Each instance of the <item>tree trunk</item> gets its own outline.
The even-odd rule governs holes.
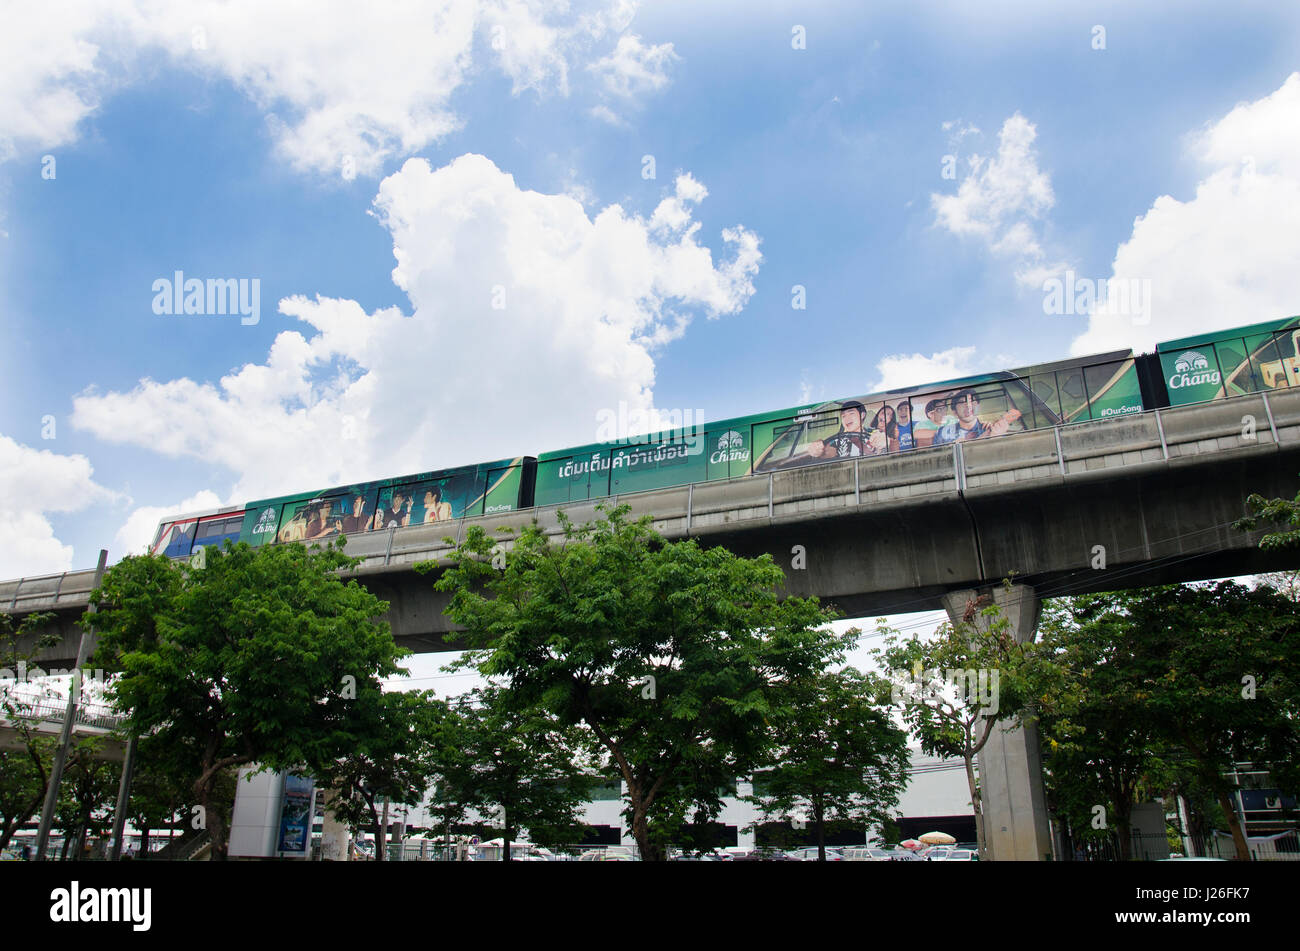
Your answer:
[[[512,837],[508,808],[503,804],[502,808],[503,822],[503,831],[502,835],[503,843],[503,861],[511,861],[511,845]]]
[[[150,828],[146,822],[141,828],[141,840],[137,859],[147,859],[149,852]]]
[[[643,862],[657,862],[666,860],[662,851],[658,846],[651,843],[649,832],[647,811],[638,790],[634,792],[633,788],[629,785],[629,795],[632,800],[633,810],[633,833]]]
[[[1247,841],[1238,819],[1238,815],[1232,805],[1229,795],[1221,790],[1218,794],[1218,802],[1225,815],[1234,843],[1237,861],[1252,861]]]
[[[382,818],[377,826],[375,851],[377,861],[385,861],[387,828],[389,811],[389,802],[385,796],[383,807]]]
[[[211,837],[210,861],[223,862],[227,860],[228,844],[226,840],[226,831],[224,821],[218,810],[210,808],[211,789],[205,791],[201,802],[207,830]]]
[[[979,856],[981,861],[987,861],[988,857],[982,810],[974,773],[973,762],[973,756],[969,754],[964,757],[969,790],[975,818]]]
[[[823,808],[819,802],[814,801],[814,818],[816,823],[818,851],[818,862],[826,862],[825,849],[824,818]]]

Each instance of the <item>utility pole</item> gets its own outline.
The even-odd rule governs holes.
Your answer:
[[[93,626],[87,626],[82,631],[58,748],[46,792],[37,838],[35,861],[44,861],[48,839],[58,798],[58,794],[71,742],[72,729],[77,715],[81,683],[81,669],[86,664],[90,641],[93,636]],[[101,584],[106,565],[107,550],[100,550],[92,589],[97,589]],[[96,605],[92,600],[88,607],[88,614],[96,613]]]

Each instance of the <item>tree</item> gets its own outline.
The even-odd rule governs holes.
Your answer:
[[[84,858],[87,836],[104,837],[112,828],[112,810],[118,790],[119,767],[102,758],[103,740],[99,737],[86,737],[71,748],[56,807],[55,819],[64,836],[60,859],[66,860],[70,853],[74,862]]]
[[[1300,774],[1300,604],[1265,586],[1251,590],[1231,581],[1208,586],[1175,586],[1134,590],[1081,600],[1069,638],[1084,654],[1104,650],[1116,663],[1115,683],[1102,689],[1126,696],[1131,714],[1152,737],[1168,746],[1186,785],[1189,779],[1214,797],[1233,836],[1238,858],[1249,860],[1248,844],[1230,799],[1235,787],[1225,776],[1239,761],[1267,762],[1282,788],[1296,788]]]
[[[719,790],[752,773],[773,741],[771,725],[791,708],[789,685],[820,670],[842,654],[838,636],[822,628],[832,615],[812,600],[777,596],[785,577],[769,556],[744,560],[721,548],[703,549],[695,540],[667,543],[651,529],[649,516],[629,523],[626,507],[600,507],[598,521],[578,528],[560,512],[563,539],[555,544],[534,522],[502,553],[479,527],[470,528],[435,587],[453,594],[447,612],[474,648],[463,660],[490,678],[501,678],[517,710],[549,711],[564,725],[580,725],[602,752],[603,767],[619,775],[627,787],[626,814],[644,860],[661,860],[691,810],[707,819],[722,808]]]
[[[1023,716],[1034,713],[1031,704],[1035,685],[1043,683],[1047,673],[1014,637],[1009,622],[995,605],[970,614],[970,619],[940,626],[933,640],[901,639],[897,633],[884,629],[886,646],[873,652],[894,680],[893,699],[902,705],[904,719],[918,736],[924,753],[962,759],[965,767],[981,857],[987,857],[982,801],[975,774],[975,759],[999,723],[1019,722]]]
[[[1102,838],[1115,828],[1121,860],[1131,858],[1131,809],[1149,791],[1163,788],[1171,779],[1166,761],[1172,752],[1147,714],[1130,646],[1120,634],[1123,618],[1114,611],[1116,595],[1096,595],[1065,599],[1049,604],[1039,625],[1040,639],[1035,649],[1052,660],[1061,674],[1055,689],[1042,691],[1040,725],[1048,787],[1055,813],[1067,819],[1072,836]]]
[[[560,724],[554,715],[539,709],[520,709],[511,704],[508,692],[492,686],[466,694],[451,708],[446,742],[440,747],[454,759],[444,759],[442,795],[483,814],[496,813],[500,816],[505,861],[511,860],[510,847],[526,829],[535,844],[569,844],[579,837],[583,828],[577,813],[594,784],[584,753],[581,734]]]
[[[770,767],[754,779],[763,792],[754,796],[766,815],[783,814],[806,808],[815,827],[819,861],[825,861],[825,826],[830,821],[855,821],[873,825],[885,824],[907,783],[909,762],[906,733],[892,722],[887,704],[881,702],[882,684],[877,677],[865,677],[851,667],[839,672],[828,672],[798,685],[792,703],[792,715],[780,722]],[[883,684],[883,693],[888,698],[888,684]]]
[[[1262,522],[1275,524],[1276,530],[1266,533],[1261,539],[1259,548],[1265,551],[1276,551],[1300,548],[1300,492],[1294,499],[1275,498],[1267,499],[1258,494],[1251,494],[1245,501],[1250,514],[1234,523],[1234,528],[1243,531],[1255,531]]]
[[[39,636],[35,633],[54,615],[49,614],[29,615],[16,625],[9,614],[0,614],[0,716],[16,735],[18,741],[14,748],[0,750],[0,850],[4,849],[21,826],[39,812],[47,790],[56,741],[38,732],[29,716],[33,703],[49,694],[42,686],[24,684],[27,671],[31,668],[40,649],[49,646],[58,639],[52,635]]]
[[[438,760],[436,750],[446,729],[447,705],[437,700],[431,691],[393,692],[377,694],[368,691],[359,697],[353,709],[357,741],[342,757],[314,769],[315,778],[320,786],[337,790],[339,794],[331,809],[335,816],[355,829],[361,828],[368,818],[376,836],[376,860],[384,861],[386,831],[380,819],[380,801],[418,806],[436,774]]]
[[[152,737],[142,737],[138,742],[127,807],[129,822],[140,832],[141,840],[138,857],[144,859],[149,857],[152,830],[175,826],[178,814],[190,815],[184,808],[192,794],[192,783],[178,780],[156,766]]]
[[[388,607],[354,581],[344,581],[337,572],[359,564],[334,547],[308,549],[301,545],[229,546],[223,551],[207,548],[205,568],[155,556],[128,557],[110,569],[91,598],[100,608],[93,618],[100,640],[98,658],[122,672],[110,689],[117,706],[129,713],[128,726],[141,736],[152,731],[157,762],[169,775],[189,778],[195,804],[201,808],[213,837],[214,858],[225,858],[226,820],[212,799],[221,772],[254,762],[263,768],[323,770],[360,743],[366,719],[355,715],[361,696],[380,693],[380,678],[400,672],[398,650],[385,623],[376,620]]]

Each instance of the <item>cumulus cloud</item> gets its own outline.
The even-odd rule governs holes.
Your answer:
[[[639,36],[629,34],[621,36],[613,52],[588,66],[588,70],[600,78],[603,102],[590,110],[590,114],[615,126],[627,126],[626,120],[613,106],[625,111],[636,110],[647,97],[663,89],[670,83],[669,68],[681,58],[674,52],[672,43],[646,45]]]
[[[972,374],[979,371],[974,360],[976,346],[958,346],[927,356],[919,353],[887,355],[877,362],[878,381],[870,388],[874,391],[887,390],[945,380]]]
[[[621,37],[611,53],[587,67],[600,78],[607,93],[624,99],[635,98],[661,90],[669,84],[668,68],[680,58],[674,51],[671,43],[646,45],[638,35],[630,34]]]
[[[223,504],[220,497],[210,489],[201,491],[172,505],[139,507],[133,510],[115,535],[115,552],[122,556],[140,554],[149,550],[160,522],[165,518],[218,508]]]
[[[231,499],[241,501],[278,492],[482,461],[596,440],[597,413],[626,403],[631,413],[652,411],[656,351],[682,334],[695,314],[717,317],[739,311],[750,297],[761,259],[758,236],[739,226],[721,232],[727,252],[719,261],[702,241],[692,210],[708,193],[702,184],[684,174],[647,218],[610,205],[592,216],[570,195],[529,192],[482,155],[465,155],[438,169],[414,158],[380,184],[373,212],[391,235],[396,265],[391,276],[412,302],[410,315],[395,308],[367,313],[356,301],[298,296],[280,301],[279,310],[302,328],[280,332],[263,363],[249,364],[214,383],[185,379],[143,380],[130,392],[85,392],[74,400],[73,424],[111,442],[129,442],[171,456],[224,460],[240,477]]]
[[[1293,73],[1276,91],[1256,101],[1242,104],[1188,139],[1187,156],[1207,168],[1192,198],[1184,201],[1162,194],[1134,223],[1131,236],[1118,247],[1112,265],[1112,278],[1123,282],[1150,281],[1150,313],[1145,323],[1123,315],[1091,315],[1087,330],[1072,342],[1072,353],[1083,354],[1124,347],[1148,350],[1161,340],[1300,314],[1300,234],[1294,223],[1300,220],[1300,73]]]
[[[1044,255],[1038,226],[1055,202],[1050,176],[1039,168],[1033,144],[1037,134],[1035,125],[1018,112],[1002,123],[997,154],[990,158],[973,155],[967,160],[968,169],[955,194],[931,194],[936,223],[953,234],[982,240],[994,253],[1010,258],[1018,267],[1018,280],[1022,283],[1031,283]],[[978,129],[958,124],[957,139]],[[945,132],[953,129],[953,123],[944,123]]]
[[[35,450],[0,434],[0,577],[13,578],[71,570],[73,549],[56,538],[46,514],[76,512],[97,503],[116,499],[116,494],[93,481],[93,468],[86,456],[64,455],[45,450]]]
[[[266,112],[278,152],[298,169],[338,173],[346,160],[356,174],[378,174],[385,159],[411,154],[457,128],[463,122],[450,103],[454,92],[473,77],[478,52],[511,79],[514,92],[567,93],[570,62],[596,56],[605,39],[626,29],[636,5],[628,0],[588,0],[558,5],[538,0],[401,0],[367,5],[345,0],[324,0],[307,6],[290,0],[197,0],[181,5],[168,0],[52,0],[46,3],[21,5],[8,12],[0,36],[0,161],[24,147],[48,148],[74,141],[80,123],[97,108],[103,97],[144,70],[143,54],[163,51],[172,64],[230,81]]]

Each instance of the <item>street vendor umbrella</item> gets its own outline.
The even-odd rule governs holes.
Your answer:
[[[932,831],[922,835],[919,842],[932,845],[955,844],[956,840],[954,837],[948,834],[936,831]]]
[[[909,839],[899,843],[900,847],[910,850],[914,850],[920,848],[922,844],[921,842],[915,839]]]

